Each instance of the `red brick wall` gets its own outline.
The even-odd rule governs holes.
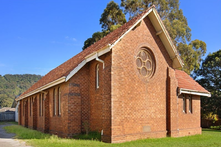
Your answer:
[[[90,63],[90,74],[89,72],[90,78],[90,84],[89,88],[90,92],[89,94],[90,100],[90,118],[91,130],[100,132],[103,130],[102,140],[106,142],[110,142],[111,132],[111,81],[111,53],[108,53],[99,58],[101,59],[105,62],[104,69],[103,68],[103,64],[97,61],[94,61]],[[99,65],[99,87],[97,90],[96,85],[96,67],[98,63]]]
[[[179,136],[178,125],[178,109],[177,100],[178,102],[177,95],[177,89],[178,85],[177,80],[175,76],[175,71],[171,68],[168,67],[167,78],[167,101],[166,105],[167,117],[166,126],[167,124],[167,131],[168,136],[175,137]]]
[[[40,113],[39,101],[40,99],[40,92],[26,99],[22,100],[20,105],[22,114],[19,123],[24,126],[26,121],[27,127],[36,129],[43,132],[48,132],[63,137],[71,137],[75,134],[79,134],[86,131],[85,130],[82,123],[88,122],[90,126],[90,131],[96,131],[101,132],[102,129],[104,133],[102,137],[102,141],[110,142],[111,132],[110,130],[111,128],[110,124],[111,120],[111,109],[110,111],[111,105],[110,85],[111,69],[111,52],[99,58],[105,61],[105,67],[103,70],[103,64],[99,62],[94,60],[87,64],[70,79],[69,81],[48,89],[44,90],[43,107],[42,117],[39,113]],[[56,96],[56,115],[54,115],[54,111],[53,90],[55,89],[57,94],[58,87],[60,87],[61,103],[61,115],[58,115],[58,96]],[[100,88],[98,89],[95,88],[95,67],[98,63],[100,66],[99,74]],[[32,114],[30,117],[30,103],[31,97],[34,97],[33,103],[31,108]],[[23,107],[23,103],[26,103],[24,109]],[[23,109],[26,112],[23,116]]]
[[[43,116],[39,115],[39,93],[32,96],[35,97],[32,108],[33,116],[29,117],[29,107],[30,97],[20,101],[20,114],[19,124],[24,126],[28,124],[28,127],[58,135],[64,137],[71,137],[75,134],[85,132],[83,124],[88,123],[91,131],[103,132],[102,141],[116,143],[144,138],[159,137],[166,137],[167,134],[173,137],[201,133],[200,122],[200,100],[198,96],[193,96],[193,113],[184,114],[182,110],[182,99],[177,97],[177,83],[172,65],[172,61],[158,36],[156,36],[156,32],[149,19],[145,18],[138,27],[129,32],[110,52],[100,57],[106,63],[103,70],[103,64],[95,60],[88,63],[73,76],[69,81],[45,90],[45,97],[43,103]],[[152,78],[147,81],[139,74],[136,65],[135,58],[141,47],[147,47],[153,53],[156,63],[156,69]],[[58,98],[56,102],[57,111],[55,116],[54,111],[53,90],[58,88],[60,86],[61,104],[61,115],[58,115]],[[96,88],[96,67],[99,63],[99,89]],[[24,110],[26,115],[22,114]]]
[[[28,103],[28,128],[31,128],[32,130],[33,126],[33,106],[32,99],[33,98],[29,97],[27,103],[28,101],[27,105]],[[31,107],[30,105],[31,103]],[[30,111],[31,111],[31,112],[30,113]]]
[[[37,104],[38,100],[37,102],[37,96],[33,96],[33,108],[32,113],[33,111],[32,115],[33,113],[33,129],[37,129],[37,125],[38,119],[36,118],[38,118],[37,114],[38,116],[37,111],[38,107],[37,109]]]
[[[99,62],[94,60],[87,64],[79,71],[69,80],[69,106],[68,110],[69,114],[69,123],[69,128],[70,134],[75,134],[85,132],[83,125],[84,123],[88,123],[90,127],[90,131],[96,131],[100,132],[103,130],[102,140],[106,142],[110,142],[111,124],[110,125],[111,117],[111,109],[110,111],[111,105],[110,84],[111,78],[110,80],[111,74],[110,75],[111,68],[111,53],[108,53],[99,58],[105,61],[105,67],[103,70],[103,64]],[[95,86],[96,85],[95,81],[96,77],[96,65],[99,64],[99,87],[97,90]]]
[[[156,32],[148,18],[141,22],[140,26],[130,32],[113,48],[112,63],[112,142],[120,142],[133,140],[142,138],[157,137],[166,137],[167,130],[166,129],[166,119],[167,77],[167,68],[172,66],[172,62],[165,48],[160,39],[156,34]],[[144,82],[144,81],[140,76],[137,70],[135,59],[135,57],[140,49],[140,47],[147,47],[153,52],[156,62],[156,70],[154,75],[148,82]]]
[[[189,112],[189,101],[187,98],[186,109],[186,113],[183,112],[183,102],[182,95],[180,95],[178,99],[178,115],[179,119],[178,123],[179,129],[179,136],[184,136],[197,134],[201,134],[200,115],[200,96],[192,96],[192,112],[193,113]],[[185,96],[188,97],[188,95]]]
[[[19,123],[20,125],[28,127],[28,113],[27,115],[28,111],[27,108],[28,110],[28,98],[21,100],[20,103],[20,112],[19,117],[20,119],[19,120],[20,122]]]
[[[40,106],[39,102],[40,104],[39,100],[40,102],[40,93],[39,93],[35,96],[37,96],[36,103],[37,101],[37,121],[38,119],[37,124],[37,130],[43,132],[44,132],[44,116],[45,116],[44,113],[43,114],[43,116],[40,116],[39,112],[40,114],[39,106],[40,108],[39,104]],[[43,112],[44,112],[44,100],[43,102]]]
[[[49,119],[48,120],[50,125],[45,127],[47,128],[48,126],[49,133],[55,134],[62,137],[68,137],[68,94],[67,96],[68,90],[68,83],[64,83],[59,85],[58,85],[49,89],[48,92],[47,99],[48,97],[48,104],[49,104],[48,108],[49,112],[47,115],[49,115]],[[58,87],[60,87],[61,105],[61,115],[58,114],[58,91],[57,93]],[[56,96],[56,116],[54,113],[54,109],[53,92],[55,88]]]

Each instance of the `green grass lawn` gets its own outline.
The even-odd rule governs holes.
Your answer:
[[[197,135],[185,137],[175,138],[170,138],[170,137],[158,139],[147,139],[128,142],[125,143],[113,144],[104,143],[96,140],[84,140],[68,139],[60,138],[56,136],[42,133],[34,130],[28,129],[18,125],[14,125],[10,126],[7,126],[4,128],[8,131],[6,132],[15,133],[17,139],[21,139],[26,141],[28,145],[31,145],[35,147],[77,147],[90,146],[95,147],[99,146],[122,147],[220,147],[221,145],[221,131],[219,130],[203,129],[203,134],[201,135]]]
[[[12,124],[17,125],[19,123],[15,122],[0,122],[0,125],[8,124]]]

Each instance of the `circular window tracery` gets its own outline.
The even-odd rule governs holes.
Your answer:
[[[151,78],[155,71],[155,61],[153,56],[151,52],[145,48],[141,48],[136,57],[136,65],[138,70],[140,74],[141,75],[145,78]]]

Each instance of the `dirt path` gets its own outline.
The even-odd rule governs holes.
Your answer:
[[[15,135],[16,134],[8,133],[3,129],[3,127],[8,126],[13,124],[6,123],[2,125],[0,125],[0,147],[32,147],[30,146],[26,146],[25,143],[26,142],[22,142],[18,140],[13,139],[13,138]]]

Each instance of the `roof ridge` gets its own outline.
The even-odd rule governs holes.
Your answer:
[[[30,88],[20,95],[20,97],[24,96],[24,95],[29,93],[39,88],[56,80],[64,76],[66,76],[83,61],[86,56],[92,53],[101,49],[109,44],[111,44],[118,40],[121,36],[127,32],[136,22],[150,10],[153,8],[155,8],[155,6],[153,5],[124,24],[122,26],[111,32],[96,42],[85,49],[66,61],[50,71],[37,82],[30,87]]]
[[[131,22],[135,21],[134,24],[136,21],[136,19],[141,16],[148,12],[151,8],[155,8],[155,5],[152,5],[152,6],[148,8],[141,13],[134,17],[132,19],[125,23],[121,26],[115,30],[109,33],[99,40],[95,42],[91,45],[86,48],[85,49],[85,50],[96,44],[97,42],[101,41],[101,40],[109,35],[115,31],[119,29],[122,29],[126,24],[127,26],[129,22]],[[123,34],[126,32],[121,33]]]

